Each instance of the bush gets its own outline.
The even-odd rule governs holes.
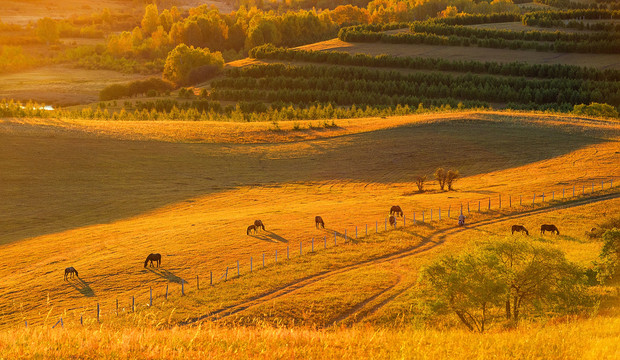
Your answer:
[[[594,102],[589,105],[582,104],[578,105],[574,105],[573,113],[580,115],[594,116],[613,117],[618,117],[619,115],[617,109],[610,105],[606,104],[596,103]]]
[[[197,69],[194,75],[211,76],[219,71],[223,66],[224,62],[221,52],[216,52],[212,53],[207,49],[189,47],[184,44],[180,44],[168,54],[164,67],[163,78],[179,85],[188,85],[196,82],[190,75],[194,69]]]

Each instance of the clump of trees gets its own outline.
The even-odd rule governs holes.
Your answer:
[[[139,80],[124,84],[114,84],[107,86],[100,91],[99,98],[101,101],[105,101],[123,98],[124,97],[131,97],[150,93],[155,95],[168,92],[174,88],[174,84],[168,81],[156,77],[152,77],[146,80]]]
[[[168,80],[178,85],[185,85],[203,81],[214,75],[222,69],[224,64],[224,60],[220,52],[212,52],[207,49],[189,47],[184,44],[179,45],[169,53],[165,63],[163,75],[164,79]]]
[[[605,283],[614,278],[620,269],[620,229],[614,227],[614,228],[605,231],[602,237],[603,245],[599,258],[600,260],[596,264],[597,276],[597,280],[602,283]]]
[[[418,193],[419,191],[420,193],[424,192],[424,186],[427,179],[427,176],[425,175],[421,176],[417,176],[415,179],[416,185],[418,189]]]
[[[446,310],[455,314],[463,325],[472,331],[483,332],[500,319],[515,323],[529,315],[535,316],[560,315],[580,312],[593,304],[592,298],[587,294],[584,271],[575,264],[568,261],[560,250],[546,245],[540,245],[521,240],[508,239],[496,241],[459,255],[446,255],[422,270],[422,279],[431,291],[431,296],[435,302],[435,311]]]
[[[461,176],[458,170],[447,170],[447,171],[442,168],[438,168],[435,172],[434,175],[439,185],[441,190],[444,191],[446,184],[448,187],[448,191],[453,190],[453,185],[456,180]]]
[[[592,102],[590,105],[581,104],[575,105],[573,109],[573,113],[580,115],[596,116],[611,117],[617,118],[619,115],[618,110],[611,105]]]

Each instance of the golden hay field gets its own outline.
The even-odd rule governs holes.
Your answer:
[[[503,49],[498,49],[474,47],[447,46],[415,44],[362,43],[345,42],[338,39],[334,39],[298,47],[298,49],[320,51],[339,51],[354,54],[365,54],[374,56],[384,54],[399,56],[434,58],[439,58],[454,61],[492,61],[502,63],[518,61],[534,64],[560,64],[593,67],[600,69],[620,69],[620,58],[613,54],[588,54],[543,52]]]
[[[472,209],[491,198],[496,209],[499,194],[515,203],[521,194],[525,202],[544,191],[558,198],[562,188],[584,185],[587,194],[593,182],[598,191],[602,181],[618,176],[618,123],[614,121],[528,114],[486,112],[437,114],[387,119],[340,120],[336,130],[307,131],[300,141],[295,130],[273,133],[266,124],[249,124],[254,131],[242,130],[238,123],[143,123],[34,120],[3,120],[0,124],[0,246],[0,257],[12,260],[0,264],[1,323],[9,328],[26,320],[35,325],[69,311],[73,318],[101,301],[107,314],[117,298],[125,309],[131,296],[137,296],[142,307],[151,285],[160,299],[164,285],[170,280],[177,295],[181,279],[188,282],[188,291],[193,291],[197,274],[205,285],[211,270],[218,279],[227,265],[234,274],[237,259],[246,272],[250,256],[257,268],[262,253],[273,254],[277,248],[282,259],[288,245],[295,254],[301,240],[307,254],[311,237],[319,240],[336,232],[353,236],[354,228],[383,221],[391,204],[401,204],[407,216],[441,207],[445,219],[448,205],[454,213],[460,204],[469,201]],[[418,235],[404,237],[397,232],[379,238],[383,245],[328,249],[343,263],[333,263],[335,258],[301,257],[290,272],[281,273],[279,266],[272,269],[277,276],[251,275],[258,287],[227,282],[224,292],[209,290],[203,294],[229,304],[265,289],[275,288],[290,280],[357,260],[417,245],[426,236],[453,225],[452,221],[414,230]],[[413,176],[430,173],[439,166],[460,170],[464,177],[456,183],[456,192],[439,192],[433,183],[426,194],[415,194]],[[360,288],[403,290],[394,283],[400,272],[404,282],[411,281],[398,267],[378,265],[374,268],[350,268],[371,280],[354,284]],[[206,303],[195,296],[175,312],[174,320],[181,320],[218,303]],[[151,252],[163,253],[162,271],[143,269],[144,257]],[[258,218],[263,219],[268,232],[247,237],[245,227]],[[80,271],[81,283],[63,281],[62,270],[73,265]],[[589,222],[576,226],[567,236],[576,236],[597,220],[586,213]],[[313,221],[315,214],[324,217],[327,230],[316,230]],[[316,282],[303,291],[325,293],[325,283]],[[346,273],[329,279],[345,290]],[[361,300],[351,288],[351,297],[340,299],[349,306]],[[368,274],[385,274],[378,283]],[[617,209],[619,203],[615,200],[606,208]],[[221,140],[212,136],[222,132]],[[502,233],[504,225],[494,231]]]

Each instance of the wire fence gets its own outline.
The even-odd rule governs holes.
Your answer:
[[[271,253],[263,252],[256,257],[251,255],[245,263],[239,260],[217,270],[213,270],[206,274],[197,274],[190,281],[180,278],[176,281],[167,281],[165,287],[150,288],[128,298],[97,302],[91,306],[78,307],[65,310],[51,328],[64,327],[67,317],[74,323],[78,322],[82,325],[90,323],[100,323],[106,318],[115,317],[122,314],[131,313],[153,306],[155,300],[160,299],[167,300],[173,296],[186,296],[188,291],[198,291],[242,276],[291,259],[350,243],[358,238],[398,228],[441,221],[454,221],[461,215],[467,216],[473,213],[487,213],[495,211],[522,211],[543,206],[549,203],[564,202],[605,193],[615,187],[612,179],[600,179],[595,182],[581,183],[570,185],[562,185],[552,188],[527,194],[511,195],[500,194],[442,206],[432,207],[404,212],[392,226],[389,221],[389,216],[374,222],[346,229],[342,232],[335,231],[331,234],[299,242],[299,246],[290,244]],[[24,319],[24,326],[29,327],[28,320]],[[49,313],[43,324],[48,323]]]

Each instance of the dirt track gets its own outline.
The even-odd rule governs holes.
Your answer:
[[[463,231],[499,222],[555,211],[561,209],[581,206],[596,202],[614,199],[620,197],[620,193],[612,193],[550,207],[538,209],[469,224],[464,227],[454,227],[438,231],[426,238],[421,244],[395,252],[330,271],[324,271],[292,282],[281,287],[254,297],[235,305],[230,306],[190,319],[181,325],[189,324],[204,320],[218,321],[236,314],[245,310],[288,295],[308,286],[336,275],[356,270],[365,267],[394,261],[413,256],[431,249],[444,243],[448,237]],[[343,312],[329,322],[327,326],[342,323],[355,323],[376,312],[405,291],[408,287],[399,287],[402,277],[398,275],[398,280],[388,288],[370,296],[350,309]]]

